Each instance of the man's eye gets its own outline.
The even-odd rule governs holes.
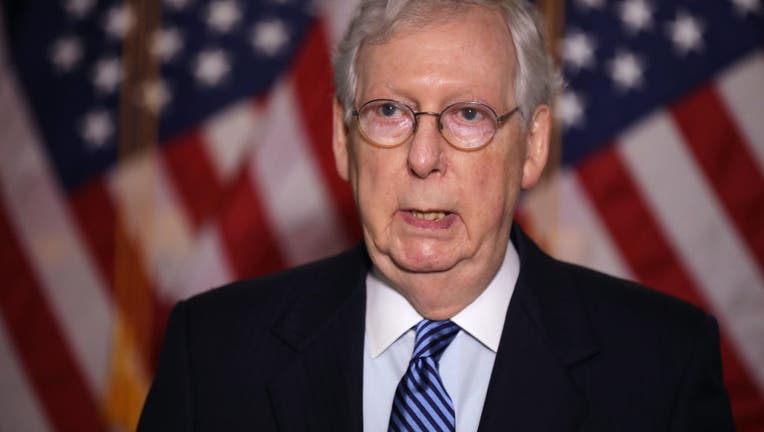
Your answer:
[[[472,108],[464,108],[459,111],[459,117],[464,120],[469,121],[478,121],[483,119],[484,115],[478,109]]]
[[[378,110],[381,115],[387,117],[392,117],[398,114],[399,108],[393,104],[387,103],[382,105],[381,105]]]

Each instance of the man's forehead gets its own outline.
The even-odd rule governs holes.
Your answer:
[[[357,90],[363,93],[371,88],[388,87],[406,82],[424,85],[435,85],[438,80],[445,81],[452,79],[465,83],[476,82],[482,87],[505,87],[512,84],[516,61],[511,35],[501,14],[497,10],[473,6],[459,14],[442,15],[421,25],[413,21],[397,27],[385,41],[364,45],[358,54],[357,62],[359,85]],[[380,95],[363,95],[378,97]]]

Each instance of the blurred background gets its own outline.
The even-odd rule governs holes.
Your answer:
[[[361,239],[349,188],[336,176],[331,151],[331,51],[349,18],[355,0],[124,0],[3,0],[0,12],[0,341],[0,431],[120,431],[134,428],[154,370],[168,312],[176,301],[238,278],[256,276],[332,254]],[[688,300],[716,316],[721,326],[724,376],[739,431],[764,431],[764,6],[761,0],[540,0],[552,38],[550,48],[564,69],[567,86],[556,103],[555,151],[543,184],[524,195],[517,219],[551,254],[637,281]]]

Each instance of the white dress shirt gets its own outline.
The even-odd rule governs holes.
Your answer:
[[[485,290],[468,306],[450,319],[462,328],[440,359],[439,368],[442,381],[455,407],[457,432],[471,432],[477,430],[508,307],[519,272],[519,257],[509,241],[505,257],[499,270]],[[366,282],[367,301],[366,306],[363,389],[363,420],[365,432],[380,432],[387,431],[395,391],[409,364],[415,341],[415,333],[412,327],[424,318],[394,289],[375,268],[367,275]]]

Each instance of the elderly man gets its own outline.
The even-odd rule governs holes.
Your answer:
[[[714,319],[689,305],[628,282],[555,261],[536,247],[512,221],[520,190],[535,185],[545,165],[549,146],[550,101],[557,84],[534,10],[523,0],[439,1],[370,0],[362,2],[335,56],[337,97],[334,103],[334,152],[339,175],[351,184],[363,227],[364,245],[326,260],[256,280],[240,282],[179,303],[171,316],[158,370],[142,415],[140,430],[369,431],[657,431],[732,431],[729,403],[721,379],[717,329]]]

